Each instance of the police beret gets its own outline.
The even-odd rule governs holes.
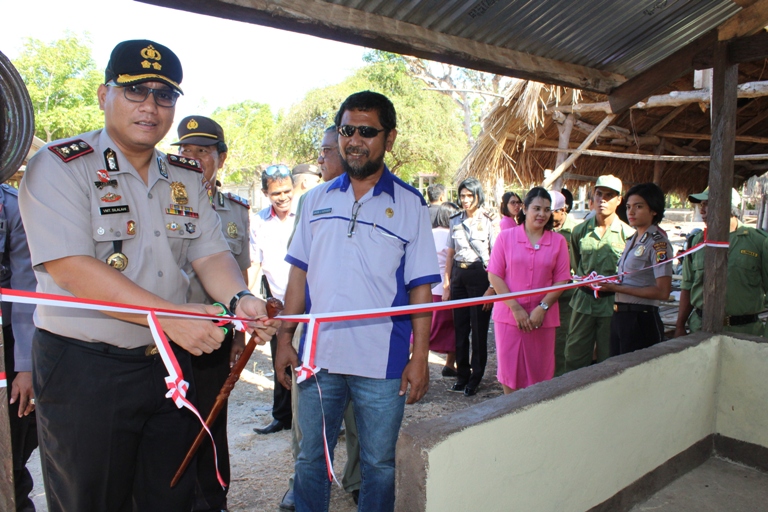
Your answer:
[[[183,76],[182,66],[177,56],[167,47],[149,40],[130,40],[119,43],[112,51],[105,73],[105,83],[112,81],[119,86],[123,86],[155,81],[164,83],[183,94],[180,86]]]
[[[224,142],[224,136],[223,129],[218,123],[211,119],[203,116],[193,116],[184,117],[179,124],[177,130],[179,141],[171,144],[173,145],[192,144],[202,146],[206,146],[215,145],[219,142]]]

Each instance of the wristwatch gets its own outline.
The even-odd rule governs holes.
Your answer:
[[[549,308],[550,307],[546,302],[542,301],[539,305],[544,311],[547,311]]]
[[[245,289],[234,295],[231,300],[229,304],[229,308],[230,312],[234,315],[237,306],[241,298],[248,295],[253,296],[255,295],[249,290]]]

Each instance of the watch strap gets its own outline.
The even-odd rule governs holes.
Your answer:
[[[250,290],[246,289],[239,292],[233,296],[231,300],[229,305],[229,309],[232,313],[234,315],[237,306],[240,300],[245,296],[255,296]]]

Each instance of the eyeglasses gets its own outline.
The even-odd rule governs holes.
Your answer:
[[[362,204],[356,201],[353,206],[352,212],[352,216],[349,223],[347,237],[351,237],[355,232],[357,217]]]
[[[355,134],[356,130],[362,138],[373,138],[377,136],[380,132],[387,131],[384,129],[377,129],[373,127],[367,126],[341,125],[338,129],[338,133],[344,137],[351,137]]]
[[[519,205],[524,204],[520,201],[510,201],[509,204],[514,205]]]
[[[286,166],[282,164],[277,165],[272,165],[266,168],[264,171],[265,174],[270,177],[278,176],[282,177],[286,177],[291,175],[290,169]]]
[[[157,106],[164,107],[173,107],[180,95],[177,91],[165,88],[160,89],[147,87],[143,85],[135,85],[121,86],[109,81],[106,85],[113,87],[123,87],[125,98],[129,101],[137,103],[141,103],[145,101],[151,92]]]

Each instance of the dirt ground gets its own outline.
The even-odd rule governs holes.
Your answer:
[[[231,512],[250,512],[279,511],[278,505],[288,485],[288,480],[293,471],[293,463],[290,445],[291,437],[290,430],[268,435],[257,435],[252,429],[270,423],[273,387],[271,363],[268,346],[260,346],[255,350],[238,384],[231,394],[229,404],[228,428],[231,459],[231,486],[227,501]],[[492,326],[488,342],[488,362],[485,376],[476,396],[468,397],[447,391],[456,379],[441,377],[444,357],[430,352],[430,389],[418,404],[406,405],[403,426],[415,421],[437,417],[501,395],[503,391],[496,379],[496,353]],[[39,512],[47,512],[37,450],[28,464],[35,483],[33,499]],[[351,512],[356,510],[352,497],[334,484],[332,490],[330,510],[337,512]],[[334,467],[339,482],[347,457],[344,439],[340,438],[335,451]]]

